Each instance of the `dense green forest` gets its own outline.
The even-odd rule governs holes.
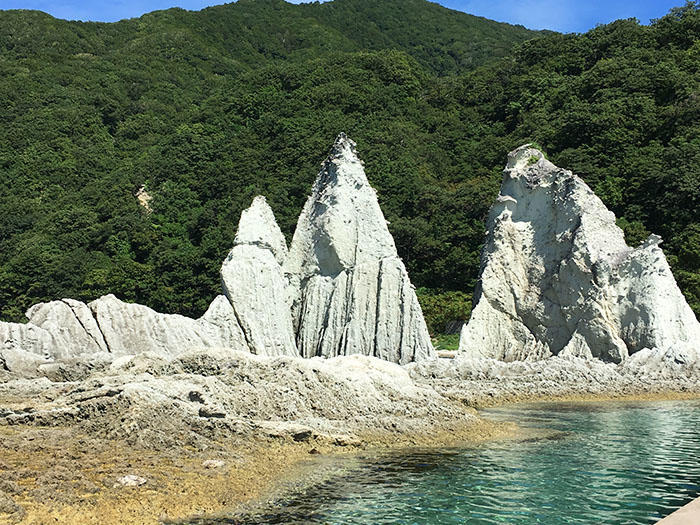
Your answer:
[[[174,9],[112,24],[66,22],[35,11],[0,11],[0,319],[21,320],[25,309],[35,302],[65,297],[90,300],[109,292],[163,311],[199,316],[219,290],[218,269],[233,241],[239,215],[257,193],[266,195],[289,239],[320,162],[339,131],[346,131],[356,142],[413,282],[417,285],[433,333],[451,318],[468,315],[470,294],[477,278],[485,215],[498,190],[506,153],[524,142],[537,141],[554,162],[581,175],[617,215],[631,245],[638,243],[651,231],[660,234],[679,283],[696,313],[700,313],[700,4],[691,1],[648,26],[626,19],[579,34],[536,32],[452,11],[422,0],[348,0],[296,5],[277,0],[241,0],[195,13]],[[140,206],[134,195],[143,184],[152,197],[150,214]]]

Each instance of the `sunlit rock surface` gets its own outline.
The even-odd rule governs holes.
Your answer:
[[[355,144],[342,133],[334,144],[301,215],[289,255],[283,235],[265,198],[259,195],[241,216],[234,245],[220,269],[223,294],[213,301],[208,311],[199,319],[160,313],[142,305],[127,303],[110,294],[87,304],[68,299],[35,305],[27,313],[29,324],[0,323],[0,370],[32,375],[42,366],[82,359],[86,364],[105,363],[121,356],[147,354],[167,357],[198,348],[225,348],[267,356],[332,356],[358,354],[373,356],[400,364],[434,355],[422,312],[379,205],[355,151]]]
[[[297,346],[303,357],[364,354],[395,362],[404,363],[432,356],[434,352],[419,304],[403,263],[398,257],[395,245],[373,189],[369,184],[353,142],[341,133],[324,163],[299,219],[288,257],[284,265],[289,283],[289,296],[297,337]]]
[[[474,357],[489,357],[507,361],[542,358],[552,355],[567,355],[588,358],[594,357],[618,363],[643,350],[644,361],[651,364],[658,356],[670,354],[694,363],[700,343],[700,326],[677,285],[659,244],[660,238],[653,235],[640,247],[633,249],[626,245],[622,230],[616,225],[614,215],[581,179],[569,171],[556,167],[535,148],[524,146],[509,154],[500,195],[490,211],[486,242],[482,256],[482,268],[471,319],[461,332],[460,351]]]
[[[118,300],[114,295],[107,295],[89,304],[106,342],[109,351],[114,355],[129,355],[145,352],[151,352],[168,355],[175,355],[189,348],[214,347],[224,347],[240,349],[246,348],[240,329],[236,329],[237,324],[231,307],[225,297],[220,296],[215,299],[209,309],[201,318],[196,320],[176,314],[162,314],[142,305],[128,303]]]
[[[110,294],[88,304],[68,299],[35,305],[27,311],[28,323],[0,323],[0,369],[23,375],[35,375],[41,367],[52,363],[81,361],[87,365],[109,361],[119,356],[149,352],[161,355],[175,355],[191,348],[229,348],[235,350],[247,350],[245,339],[229,302],[224,296],[217,296],[201,319],[194,320],[180,315],[159,313],[142,305],[126,303]]]
[[[286,242],[264,197],[255,197],[251,207],[242,213],[233,248],[224,262],[221,271],[222,285],[243,331],[247,345],[252,353],[260,355],[298,355],[292,324],[291,311],[287,303],[286,284],[282,268],[287,255]]]

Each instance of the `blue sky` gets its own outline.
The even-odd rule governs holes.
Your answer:
[[[637,17],[642,23],[648,23],[649,19],[663,16],[672,7],[684,4],[683,0],[437,0],[441,5],[496,20],[522,25],[534,29],[549,29],[565,32],[583,32],[600,23],[606,23],[619,18]],[[85,20],[110,21],[139,16],[146,12],[175,6],[195,10],[225,2],[213,0],[0,0],[0,9],[39,9],[60,18]]]

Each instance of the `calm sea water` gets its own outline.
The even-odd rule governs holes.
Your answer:
[[[207,523],[257,524],[261,523],[360,524],[489,524],[497,523],[530,524],[650,524],[700,495],[700,401],[671,402],[530,405],[490,410],[484,413],[487,417],[512,421],[525,425],[562,431],[556,438],[514,443],[489,444],[473,448],[375,456],[361,459],[359,465],[340,475],[307,490],[305,494],[282,502],[275,508]]]

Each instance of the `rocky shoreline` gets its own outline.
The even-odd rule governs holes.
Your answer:
[[[47,379],[16,379],[0,384],[0,438],[3,462],[0,466],[0,521],[11,523],[151,523],[229,509],[269,493],[285,472],[292,476],[299,462],[319,454],[345,454],[372,447],[430,446],[482,441],[511,433],[511,426],[480,421],[473,409],[447,399],[430,388],[417,385],[402,367],[375,358],[361,357],[309,360],[288,357],[264,358],[245,353],[218,358],[209,351],[192,352],[166,362],[143,355],[118,369],[94,371],[80,381],[52,382]]]
[[[206,350],[190,351],[173,358],[142,354],[99,370],[64,369],[70,381],[13,378],[0,383],[0,432],[3,451],[0,467],[0,522],[115,523],[133,522],[148,523],[225,511],[269,494],[284,472],[291,476],[304,460],[317,454],[346,454],[372,448],[435,447],[456,446],[518,436],[518,426],[481,420],[474,407],[521,401],[575,399],[647,399],[700,397],[700,381],[684,367],[652,377],[624,366],[573,358],[552,358],[542,361],[504,363],[496,360],[436,359],[401,366],[368,356],[305,359],[297,357],[263,357],[244,352],[235,353]],[[123,478],[135,476],[134,487]]]
[[[518,436],[517,426],[480,419],[475,408],[519,401],[695,397],[700,395],[700,325],[677,287],[656,236],[635,250],[627,246],[613,216],[580,178],[549,163],[540,152],[526,145],[510,154],[500,197],[492,209],[473,316],[461,335],[460,350],[450,359],[436,357],[416,295],[353,143],[341,133],[324,163],[300,218],[289,250],[265,198],[259,197],[242,215],[234,245],[221,270],[223,292],[199,320],[163,313],[107,295],[88,304],[68,299],[35,305],[27,313],[29,324],[0,323],[0,522],[149,523],[230,509],[267,493],[279,478],[310,455],[352,452],[369,447],[385,448],[457,445]]]

